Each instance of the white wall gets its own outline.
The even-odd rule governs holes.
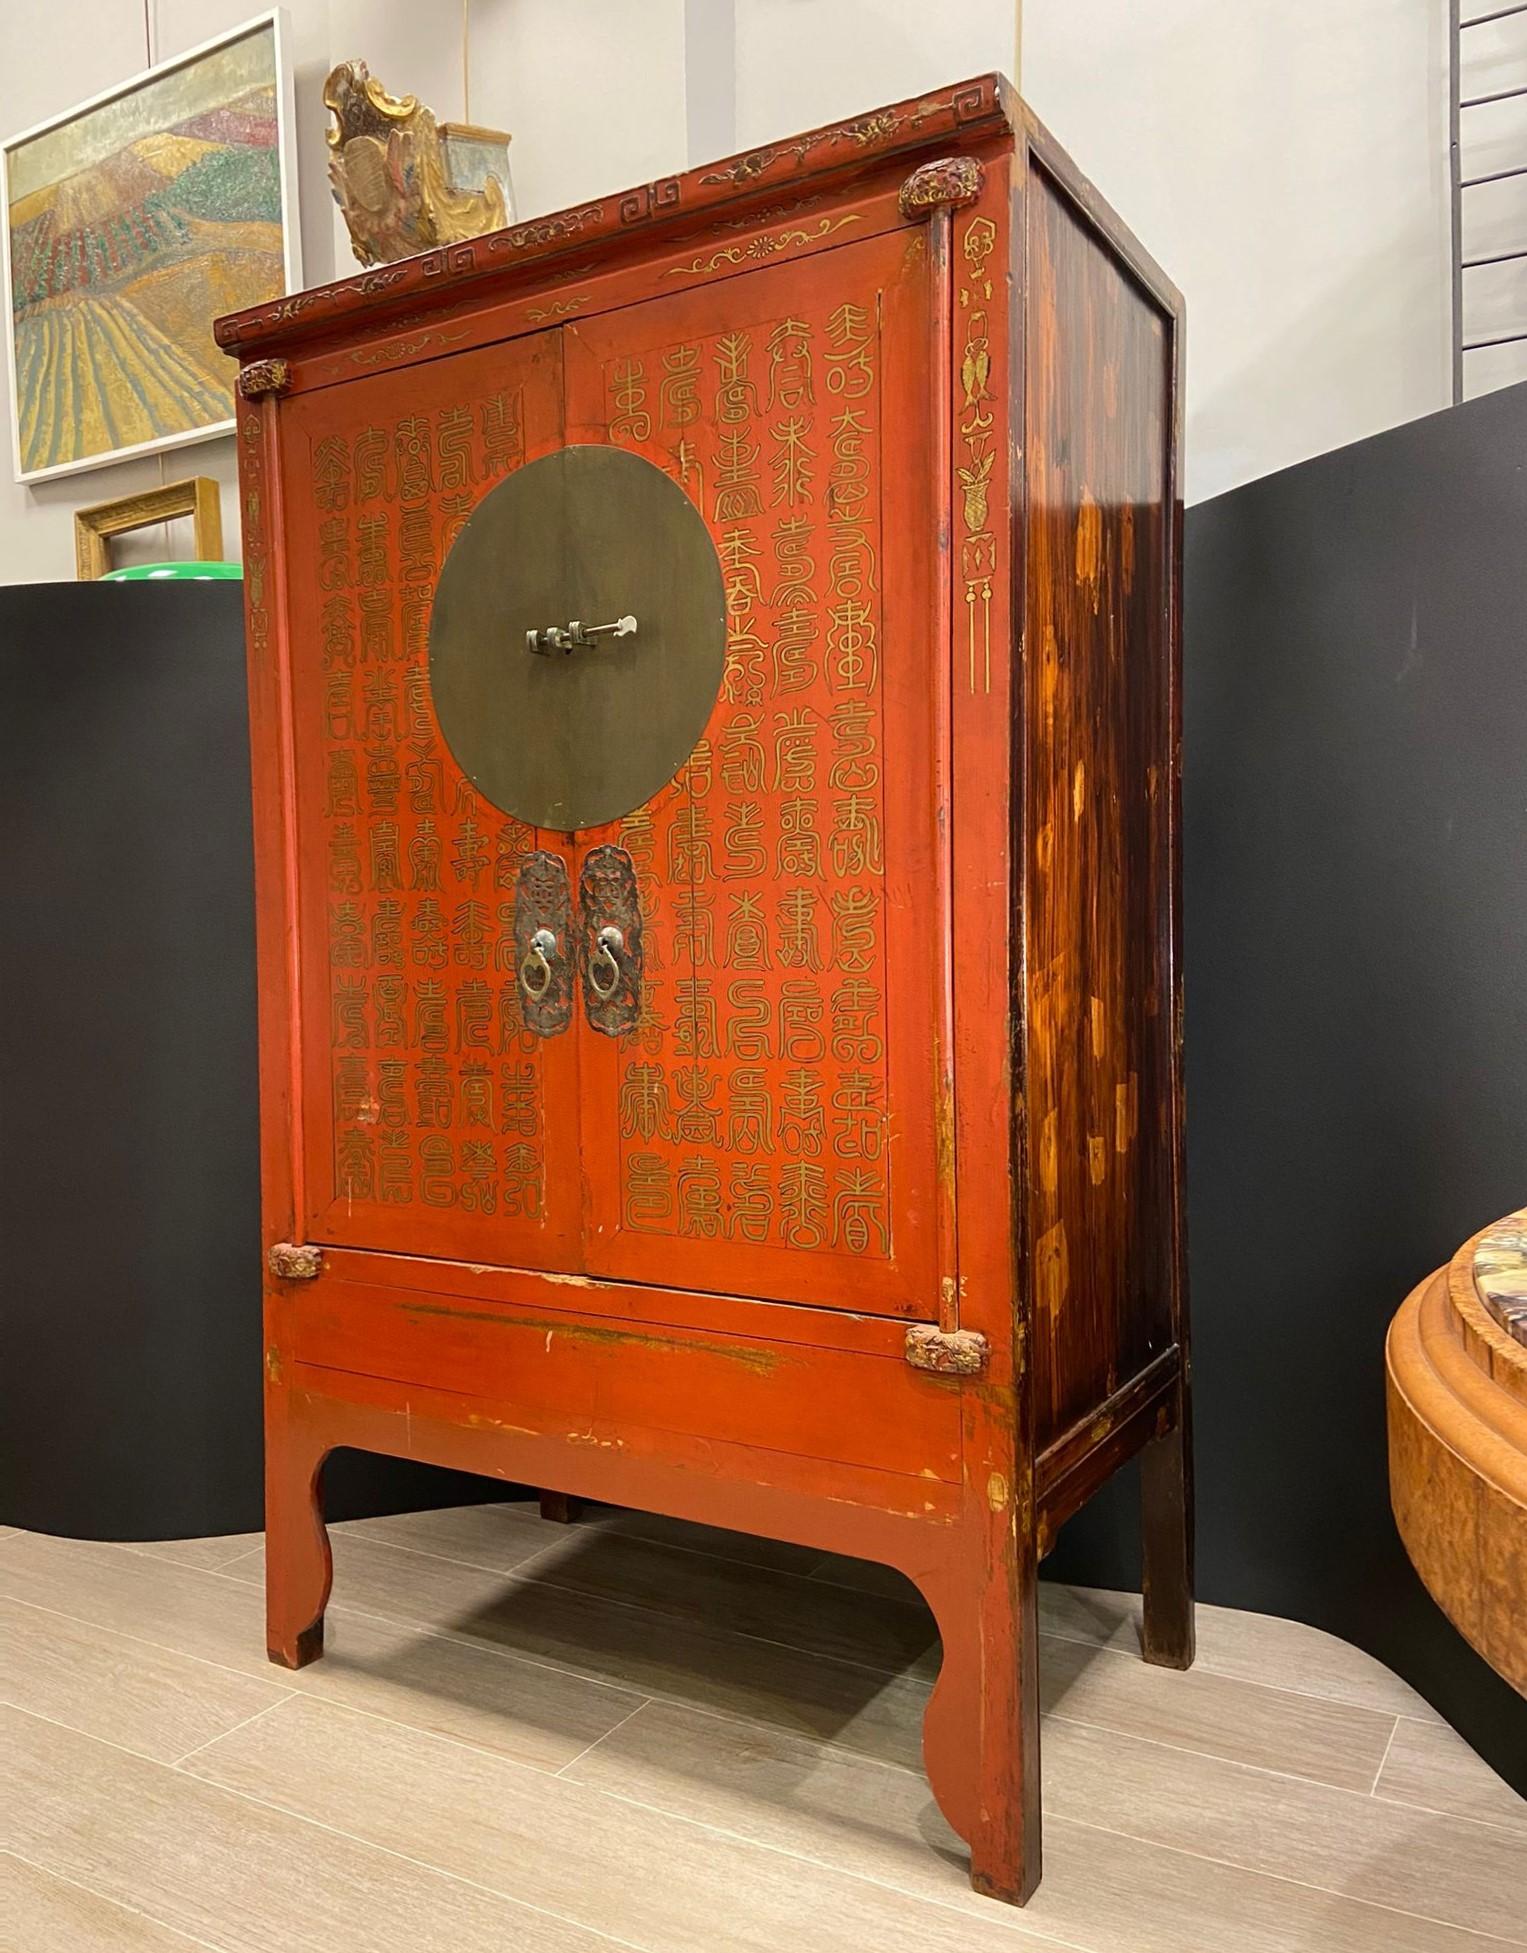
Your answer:
[[[293,30],[304,283],[318,283],[357,269],[328,184],[322,81],[337,60],[361,55],[390,89],[418,92],[442,118],[463,116],[510,129],[518,210],[525,216],[686,167],[685,0],[471,0],[464,56],[459,0],[284,0]],[[265,10],[268,0],[146,0],[70,0],[0,0],[0,135],[6,136],[62,111],[146,66],[148,43],[156,60],[167,59]],[[24,488],[12,481],[9,396],[0,401],[0,582],[73,577],[73,509],[199,472],[221,483],[226,555],[237,556],[239,544],[233,443],[221,439]],[[118,562],[189,554],[189,537],[153,529],[115,547]]]
[[[1188,305],[1188,497],[1197,499],[1445,405],[1450,384],[1447,200],[1445,6],[1436,0],[1049,0],[1027,0],[1024,36],[1026,98],[1183,289]]]
[[[995,69],[1017,78],[1020,0],[828,0],[735,0],[737,146],[744,147],[917,95],[921,91]]]
[[[1527,86],[1527,15],[1482,25],[1463,35],[1462,94],[1477,97]],[[1527,177],[1490,183],[1465,193],[1464,243],[1466,256],[1484,258],[1527,248]],[[1465,274],[1465,330],[1467,339],[1487,340],[1527,328],[1527,261],[1518,260],[1483,267]],[[1463,115],[1463,174],[1471,177],[1527,164],[1527,102],[1520,99],[1489,104]],[[1468,356],[1464,367],[1469,394],[1527,378],[1527,343],[1497,346]],[[1472,0],[1465,13],[1491,13],[1506,0]]]
[[[1189,493],[1195,499],[1443,405],[1449,396],[1444,0],[1024,0],[1023,92],[1181,285],[1189,298]],[[296,58],[305,282],[318,282],[351,269],[348,241],[328,194],[321,84],[334,60],[361,54],[390,88],[416,90],[438,111],[510,127],[518,207],[527,216],[994,67],[1018,70],[1018,0],[468,0],[288,0]],[[145,65],[145,0],[0,0],[0,134],[50,116]],[[230,554],[237,546],[231,442],[216,442],[23,490],[0,462],[0,581],[72,575],[72,509],[183,473],[211,473],[222,482]],[[147,0],[154,54],[163,59],[259,11],[261,0]],[[1470,298],[1481,332],[1527,313],[1527,266],[1475,275]],[[1527,242],[1527,192],[1473,206],[1474,250]],[[1527,30],[1512,40],[1475,42],[1475,75],[1481,88],[1527,80]],[[1477,386],[1527,372],[1520,354],[1482,355],[1470,372]],[[1503,154],[1521,125],[1476,124],[1479,158]],[[9,401],[0,403],[0,457],[9,453]],[[137,553],[164,554],[164,537],[147,536]]]

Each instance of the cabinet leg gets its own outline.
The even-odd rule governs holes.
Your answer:
[[[1194,1525],[1189,1386],[1185,1380],[1179,1384],[1172,1426],[1142,1449],[1140,1467],[1142,1532],[1143,1652],[1146,1662],[1179,1669],[1191,1667],[1195,1651],[1194,1602]]]
[[[582,1501],[565,1493],[543,1489],[539,1493],[540,1515],[544,1520],[560,1524],[573,1524],[582,1514]]]
[[[948,1578],[919,1581],[939,1623],[943,1646],[942,1667],[924,1722],[924,1763],[937,1803],[950,1825],[971,1847],[971,1883],[976,1892],[1017,1905],[1025,1904],[1040,1881],[1041,1865],[1037,1588],[1032,1559],[1017,1581],[995,1574],[984,1586],[973,1583],[971,1567],[951,1569]]]
[[[271,1661],[294,1670],[315,1660],[323,1653],[323,1618],[332,1580],[332,1555],[321,1509],[318,1478],[326,1450],[292,1433],[278,1415],[266,1420],[266,1558],[267,1648]]]

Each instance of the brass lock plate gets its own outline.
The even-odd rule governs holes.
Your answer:
[[[434,706],[443,736],[466,776],[491,804],[535,827],[567,832],[610,822],[642,805],[671,780],[700,738],[720,692],[727,648],[721,563],[702,516],[678,483],[653,463],[619,448],[578,444],[530,462],[490,491],[464,526],[442,568],[431,617],[429,667]]]

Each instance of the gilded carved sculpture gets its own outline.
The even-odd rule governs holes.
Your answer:
[[[331,188],[348,226],[356,258],[363,266],[390,262],[440,245],[461,241],[504,226],[511,216],[507,151],[510,138],[504,132],[463,124],[437,123],[431,110],[414,95],[393,97],[371,76],[364,60],[339,63],[326,78],[323,101],[335,120],[328,130]]]

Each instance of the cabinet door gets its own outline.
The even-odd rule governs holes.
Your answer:
[[[934,784],[941,718],[935,593],[941,547],[934,521],[930,296],[925,232],[902,230],[786,266],[714,277],[720,254],[674,269],[675,295],[569,325],[563,342],[568,441],[621,444],[669,470],[701,510],[721,558],[727,596],[727,661],[721,697],[692,759],[664,791],[624,819],[578,835],[578,852],[606,843],[629,850],[638,871],[646,968],[637,1030],[616,1040],[579,1023],[587,1266],[593,1274],[921,1317],[937,1313],[936,1029],[944,958]]]
[[[428,685],[428,635],[433,591],[446,551],[479,500],[509,472],[562,442],[561,349],[553,332],[297,395],[282,408],[282,520],[287,542],[301,987],[298,1065],[305,1235],[320,1242],[526,1266],[577,1267],[579,1245],[575,1036],[536,1037],[522,1021],[513,921],[517,869],[529,849],[562,846],[488,805],[465,778],[439,733]]]

